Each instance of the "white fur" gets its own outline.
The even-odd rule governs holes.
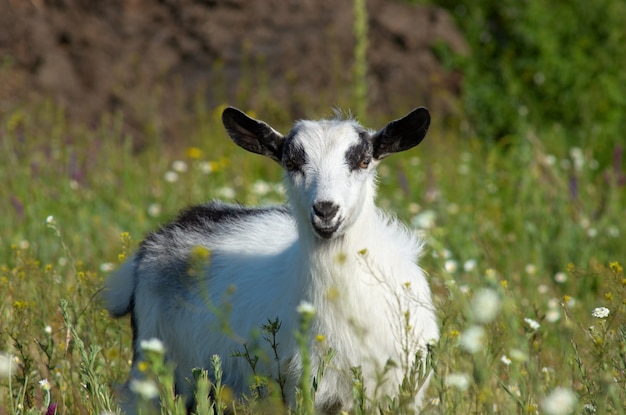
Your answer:
[[[285,179],[289,200],[288,208],[247,211],[241,207],[214,202],[205,206],[210,209],[234,212],[232,218],[195,225],[184,222],[154,233],[143,242],[141,250],[108,279],[105,295],[106,307],[116,316],[132,311],[136,331],[135,346],[143,339],[160,338],[167,349],[167,358],[176,364],[177,391],[189,397],[192,393],[188,381],[193,367],[209,367],[211,355],[221,356],[225,382],[237,393],[249,393],[250,367],[241,357],[232,357],[233,351],[243,351],[243,343],[269,319],[279,318],[282,324],[277,338],[282,371],[287,380],[287,403],[294,405],[296,386],[302,369],[299,351],[294,336],[301,320],[295,308],[303,301],[311,303],[315,309],[310,346],[312,374],[316,374],[324,352],[331,347],[336,353],[317,388],[315,407],[323,413],[352,407],[351,367],[361,366],[369,399],[396,395],[403,376],[418,351],[426,352],[427,342],[438,339],[438,330],[429,287],[423,272],[416,263],[422,244],[411,231],[375,207],[375,167],[386,154],[372,160],[368,168],[350,170],[345,157],[351,146],[359,142],[359,125],[349,119],[298,122],[289,138],[300,145],[306,155],[306,163],[296,172],[286,172]],[[211,252],[210,261],[201,276],[188,276],[184,266],[195,246],[204,246]],[[268,345],[261,340],[262,353],[257,372],[277,378],[277,367]],[[322,201],[332,202],[338,209],[334,218],[323,221],[311,207]],[[233,308],[225,315],[234,334],[224,335],[219,315],[229,304]],[[323,238],[316,233],[314,226],[332,226],[339,223],[331,237]],[[142,377],[136,365],[143,358],[140,348],[136,347],[131,378]],[[424,393],[423,387],[415,393],[418,406]],[[384,369],[390,359],[397,365]],[[271,157],[284,164],[283,156]]]

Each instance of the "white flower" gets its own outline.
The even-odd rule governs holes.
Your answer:
[[[302,300],[296,309],[297,312],[302,315],[307,315],[311,316],[315,314],[315,310],[314,306],[310,303],[306,301]]]
[[[525,270],[527,274],[531,275],[535,275],[537,271],[537,269],[535,265],[533,264],[528,264],[525,266]]]
[[[185,161],[177,160],[172,162],[172,168],[175,172],[182,173],[186,172],[188,170],[188,166],[186,162]]]
[[[53,215],[48,215],[46,219],[46,224],[51,225],[55,225],[56,223],[55,219]]]
[[[262,180],[258,180],[253,183],[252,188],[252,192],[258,196],[262,197],[268,194],[271,190],[271,186],[266,182]]]
[[[148,400],[158,398],[159,394],[158,387],[154,381],[150,380],[141,380],[133,379],[130,383],[130,389],[135,393],[141,396],[143,399]]]
[[[106,273],[114,271],[116,269],[116,265],[114,263],[110,262],[105,262],[100,265],[100,271]]]
[[[45,333],[49,335],[52,334],[52,327],[50,325],[46,325],[44,329]]]
[[[446,259],[444,266],[445,270],[449,273],[454,273],[457,269],[457,263],[455,260],[449,259],[447,261]]]
[[[1,353],[0,351],[0,378],[7,378],[11,376],[16,370],[16,361],[15,357],[9,354]]]
[[[540,327],[540,324],[536,321],[530,318],[524,318],[525,323],[533,330],[537,331]]]
[[[169,183],[173,183],[178,181],[179,176],[177,172],[173,171],[167,171],[164,175],[164,180]]]
[[[465,373],[450,373],[445,379],[445,383],[447,386],[456,388],[462,391],[467,390],[470,384],[470,376]]]
[[[462,333],[460,340],[461,347],[470,353],[476,353],[483,349],[483,343],[485,335],[485,331],[482,327],[478,326],[473,326]]]
[[[426,210],[418,214],[412,218],[411,222],[414,227],[418,229],[432,229],[435,225],[436,217],[436,213],[430,210]]]
[[[478,323],[490,323],[496,318],[501,308],[501,301],[499,296],[493,289],[482,289],[476,293],[472,306],[472,312],[475,319]]]
[[[234,189],[230,187],[221,187],[217,192],[218,196],[222,198],[229,199],[234,199],[236,195],[236,193]]]
[[[561,284],[566,282],[568,278],[567,274],[564,272],[559,272],[555,274],[554,279],[557,283],[561,283]]]
[[[47,379],[43,379],[39,381],[39,384],[42,390],[47,391],[51,390],[51,386],[48,380]]]
[[[147,212],[150,217],[158,217],[161,213],[161,206],[157,203],[150,203],[152,204],[148,205]]]
[[[160,340],[156,338],[152,338],[148,340],[141,340],[140,343],[140,348],[144,351],[148,352],[152,352],[160,354],[164,354],[165,352],[165,348],[161,340]]]
[[[570,388],[557,387],[544,398],[541,403],[541,406],[547,415],[564,415],[571,414],[575,409],[577,398],[575,393]]]
[[[477,263],[478,262],[474,259],[471,259],[464,262],[463,268],[465,272],[470,272],[476,269]]]
[[[553,323],[557,322],[560,318],[561,316],[560,311],[556,308],[550,308],[546,313],[546,317],[545,315],[546,320],[552,323]]]
[[[599,308],[595,308],[592,312],[592,316],[598,318],[605,318],[609,316],[610,312],[610,310],[608,308],[604,307],[597,307]]]
[[[209,161],[201,161],[198,165],[199,170],[204,174],[209,174],[216,170],[214,163]]]
[[[504,355],[502,355],[501,359],[500,359],[502,363],[508,366],[512,363],[512,361],[508,356]]]

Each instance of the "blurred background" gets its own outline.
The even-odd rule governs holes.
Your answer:
[[[331,106],[355,109],[355,83],[365,82],[368,113],[377,116],[401,116],[410,106],[427,105],[438,120],[466,135],[494,141],[534,128],[556,129],[580,146],[588,142],[621,143],[626,124],[626,25],[626,4],[619,0],[577,1],[561,0],[543,1],[483,0],[464,2],[449,0],[423,1],[367,0],[366,27],[356,34],[353,2],[326,0],[249,1],[243,0],[113,0],[100,3],[86,0],[0,0],[0,116],[11,112],[17,106],[46,98],[61,106],[70,120],[88,124],[99,123],[104,113],[123,113],[125,128],[139,140],[149,139],[151,134],[166,134],[172,139],[182,139],[191,113],[227,104],[253,110],[272,121],[314,116],[328,111]],[[365,78],[356,77],[355,45],[364,38],[367,43]]]

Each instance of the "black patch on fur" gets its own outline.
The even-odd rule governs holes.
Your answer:
[[[283,166],[289,171],[302,171],[302,167],[307,163],[307,157],[304,149],[299,143],[295,142],[293,138],[297,133],[297,129],[293,129],[289,134],[287,138],[283,147],[283,154],[282,158]]]
[[[135,298],[133,293],[130,305],[130,318],[132,334],[132,345],[133,355],[132,360],[134,363],[139,355],[139,345],[137,344],[138,338],[138,331],[137,318],[135,312]]]
[[[345,158],[346,162],[349,167],[351,171],[359,170],[361,162],[365,160],[371,161],[373,154],[373,147],[371,142],[369,138],[369,134],[364,130],[359,129],[358,131],[360,142],[352,146],[346,151]]]
[[[213,232],[216,225],[223,222],[234,222],[251,216],[262,215],[272,212],[278,212],[290,216],[290,212],[286,206],[254,207],[245,207],[241,205],[213,201],[209,203],[193,206],[182,211],[175,220],[163,226],[158,230],[147,235],[137,251],[137,264],[141,263],[151,242],[155,241],[158,237],[162,237],[172,233],[176,229],[194,230],[198,232],[203,232],[209,234]]]

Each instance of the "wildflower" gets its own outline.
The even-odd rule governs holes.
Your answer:
[[[465,272],[470,272],[476,269],[477,263],[478,262],[474,259],[472,259],[465,261],[465,263],[463,264],[463,268]]]
[[[476,353],[483,349],[483,343],[485,335],[485,331],[482,327],[478,326],[473,326],[469,328],[469,329],[462,333],[460,340],[461,347],[470,353]]]
[[[253,193],[257,195],[258,196],[262,197],[268,194],[271,190],[271,186],[266,182],[262,180],[258,180],[253,183],[252,188]]]
[[[597,307],[599,308],[595,308],[592,312],[592,316],[598,318],[602,319],[608,317],[610,313],[610,311],[608,308],[604,307]]]
[[[566,415],[572,413],[575,409],[577,398],[575,393],[570,388],[557,387],[542,400],[541,405],[546,414],[551,415]]]
[[[148,215],[151,217],[158,217],[161,213],[161,206],[157,203],[152,203],[148,206],[147,211]]]
[[[130,383],[130,389],[135,393],[141,396],[143,399],[148,400],[158,398],[159,394],[158,387],[154,381],[150,380],[141,380],[133,379]]]
[[[236,194],[235,190],[230,187],[222,187],[217,191],[218,195],[222,198],[228,199],[232,199],[235,198]]]
[[[52,334],[52,327],[50,325],[46,325],[44,329],[45,333],[49,335]]]
[[[610,269],[616,274],[621,274],[623,271],[623,267],[616,261],[609,263],[609,265]]]
[[[562,283],[561,284],[566,282],[568,278],[567,274],[563,272],[559,272],[555,274],[554,278],[555,282],[560,283]]]
[[[181,160],[177,160],[172,162],[172,170],[179,173],[183,173],[187,171],[188,170],[188,166],[186,162]]]
[[[502,355],[501,359],[500,359],[502,363],[508,366],[512,363],[512,361],[508,356],[504,355]]]
[[[546,313],[546,317],[545,315],[546,320],[552,323],[553,323],[557,322],[560,318],[561,316],[559,310],[556,308],[550,308]]]
[[[112,272],[116,267],[116,265],[114,263],[110,262],[105,262],[100,265],[100,271],[105,273]]]
[[[524,318],[525,323],[529,326],[529,328],[535,331],[539,329],[540,328],[540,324],[536,321],[530,318]]]
[[[297,306],[296,310],[299,314],[311,316],[315,314],[315,310],[314,306],[310,303],[304,300],[300,302],[301,303]]]
[[[209,174],[217,170],[215,163],[208,161],[201,161],[203,162],[199,162],[198,167],[199,170],[204,174]]]
[[[11,376],[16,370],[16,360],[14,356],[6,354],[0,352],[0,378],[7,378]]]
[[[141,349],[146,352],[152,352],[160,354],[164,354],[165,352],[165,348],[163,344],[160,339],[154,338],[152,338],[148,340],[141,340],[140,345]]]
[[[51,386],[47,378],[46,378],[39,381],[39,384],[42,390],[47,391],[51,390]]]
[[[445,261],[444,267],[446,271],[450,273],[454,273],[457,269],[457,263],[455,260],[449,259]]]
[[[527,274],[531,275],[535,275],[537,271],[537,269],[535,265],[533,264],[528,264],[525,266],[525,270]]]
[[[465,373],[452,373],[447,376],[445,380],[445,384],[450,387],[453,387],[461,391],[467,390],[470,384],[470,377]]]
[[[177,172],[173,171],[167,171],[164,175],[164,180],[169,183],[174,183],[178,181],[179,176]]]
[[[436,215],[434,211],[426,210],[416,215],[412,218],[411,222],[414,227],[418,229],[432,229],[435,225]]]
[[[201,158],[203,154],[202,150],[200,148],[193,146],[195,147],[189,147],[187,150],[187,156],[192,159],[195,160],[197,160]]]
[[[57,404],[55,403],[50,403],[47,408],[46,413],[46,415],[55,415],[57,410]]]
[[[472,312],[475,319],[478,323],[490,323],[495,319],[501,308],[501,302],[500,298],[496,292],[490,289],[481,289],[476,295],[472,304]]]
[[[46,217],[46,224],[52,226],[54,226],[56,224],[56,220],[55,220],[54,216],[50,215]]]

